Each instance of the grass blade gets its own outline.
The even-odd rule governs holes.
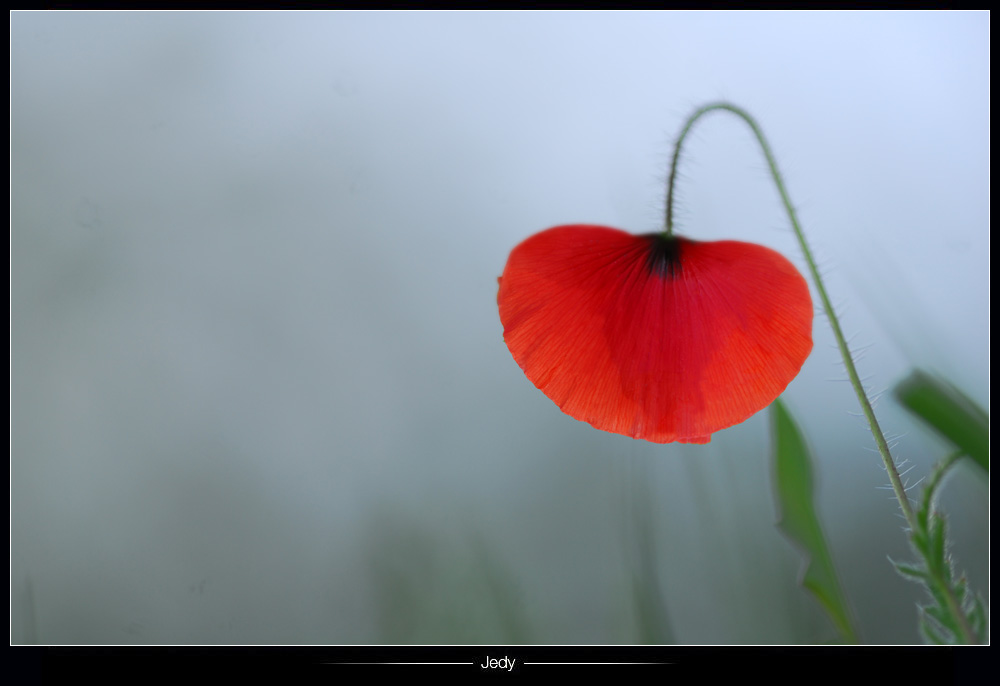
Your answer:
[[[775,478],[775,496],[779,513],[778,527],[797,545],[804,558],[804,567],[800,584],[814,594],[826,611],[846,642],[858,643],[851,612],[837,577],[830,552],[823,534],[813,501],[812,459],[802,434],[779,398],[772,404],[773,456],[773,470]]]

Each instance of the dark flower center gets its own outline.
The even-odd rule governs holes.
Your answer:
[[[642,236],[650,241],[650,249],[647,260],[647,265],[651,273],[666,278],[672,278],[678,275],[682,266],[680,241],[674,237],[668,237],[661,233],[655,233]]]

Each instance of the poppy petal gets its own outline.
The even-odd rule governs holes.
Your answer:
[[[707,443],[714,432],[742,422],[771,403],[797,375],[812,348],[813,306],[805,279],[787,259],[767,247],[735,241],[703,242],[660,234],[638,235],[603,226],[572,225],[552,228],[526,239],[512,251],[499,283],[498,304],[506,345],[528,378],[567,414],[599,429],[656,442]]]

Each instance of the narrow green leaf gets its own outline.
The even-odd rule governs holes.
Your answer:
[[[773,468],[775,480],[775,495],[779,516],[778,526],[799,549],[805,560],[800,584],[815,595],[847,642],[856,643],[858,639],[850,609],[837,577],[832,558],[820,525],[813,500],[812,459],[803,436],[780,399],[772,404]]]
[[[929,606],[924,609],[928,616],[937,621],[940,625],[948,630],[955,636],[959,635],[959,627],[956,620],[952,615],[942,608],[938,606]]]
[[[988,472],[989,450],[989,418],[985,411],[971,399],[954,386],[917,369],[895,387],[895,395],[902,404],[929,424],[939,433],[959,448],[984,470]]]
[[[938,490],[944,480],[944,476],[950,469],[965,453],[961,450],[956,450],[935,465],[927,484],[924,488],[920,507],[917,513],[917,518],[924,530],[927,531],[927,522],[930,514],[934,509],[934,500]]]
[[[974,600],[972,609],[968,614],[970,622],[979,642],[984,643],[986,639],[986,622],[984,606],[980,597],[976,596]]]
[[[933,514],[930,522],[928,554],[926,560],[928,566],[932,571],[940,574],[946,582],[949,581],[948,567],[945,555],[945,540],[946,528],[943,518],[936,514]]]
[[[964,603],[970,596],[968,593],[967,582],[965,577],[960,577],[955,583],[953,587],[956,595],[958,598],[960,603]]]
[[[926,581],[928,577],[927,571],[921,568],[909,564],[894,562],[893,563],[896,569],[903,576],[912,578],[918,581]]]
[[[919,626],[922,633],[930,642],[939,645],[944,645],[950,643],[935,626],[926,613],[921,611]]]
[[[926,539],[928,527],[929,514],[931,509],[929,500],[927,500],[922,507],[919,508],[916,513],[917,526],[917,530],[913,532],[915,536],[921,535]]]

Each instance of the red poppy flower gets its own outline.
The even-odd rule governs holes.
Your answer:
[[[708,443],[713,433],[743,421],[771,403],[795,377],[812,349],[813,308],[806,280],[786,258],[764,246],[734,241],[703,242],[661,234],[635,235],[604,226],[572,225],[552,228],[526,239],[512,251],[500,280],[498,304],[506,345],[528,378],[567,414],[599,429],[656,442]]]

